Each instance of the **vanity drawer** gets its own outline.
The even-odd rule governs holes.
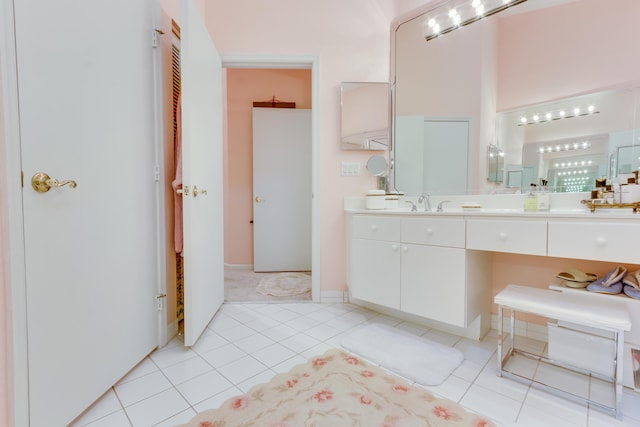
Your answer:
[[[465,221],[461,218],[406,218],[402,220],[402,243],[408,243],[463,248],[465,247]]]
[[[638,236],[640,236],[640,224],[626,223],[617,223],[559,222],[549,222],[549,243],[548,248],[549,256],[568,258],[583,259],[637,264],[639,259],[638,252]]]
[[[381,216],[356,215],[352,217],[351,228],[351,237],[365,239],[387,241],[400,241],[401,231],[401,219],[397,218]]]
[[[547,251],[547,221],[528,221],[506,220],[473,220],[471,219],[467,221],[467,249],[535,255],[545,256]]]

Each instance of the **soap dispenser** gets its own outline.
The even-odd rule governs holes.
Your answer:
[[[550,196],[548,190],[547,184],[547,180],[541,179],[541,189],[537,195],[537,211],[550,211]]]
[[[538,200],[537,196],[535,192],[537,185],[532,183],[530,186],[530,191],[528,195],[526,196],[524,206],[524,211],[528,212],[537,211],[538,209]]]

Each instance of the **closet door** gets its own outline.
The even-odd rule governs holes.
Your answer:
[[[210,37],[207,29],[193,1],[182,0],[181,7],[182,151],[183,187],[183,221],[184,239],[183,244],[184,266],[184,341],[187,346],[193,346],[224,300],[223,191],[223,137],[222,72],[221,59]]]
[[[26,319],[28,379],[28,422],[19,412],[17,426],[64,426],[75,418],[157,346],[158,236],[154,132],[152,20],[152,1],[110,0],[76,1],[20,0],[14,2],[22,164],[24,176],[23,198],[26,292]],[[37,187],[32,186],[32,176],[41,180]],[[42,172],[58,182],[47,182]]]

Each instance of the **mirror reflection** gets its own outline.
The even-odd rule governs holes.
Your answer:
[[[386,150],[389,146],[389,83],[375,82],[342,82],[341,87],[341,148],[345,150]]]
[[[533,183],[539,184],[543,178],[548,181],[550,187],[558,192],[592,191],[595,187],[595,178],[604,178],[611,182],[621,173],[630,173],[638,167],[638,161],[633,162],[632,155],[618,160],[619,147],[633,147],[635,134],[633,113],[637,98],[635,85],[579,96],[498,114],[498,139],[513,151],[510,158],[515,162],[507,165],[507,171],[522,171],[527,180],[522,183],[523,188]]]
[[[428,17],[434,14],[434,8],[398,24],[394,33],[392,75],[394,98],[392,161],[392,186],[408,194],[420,194],[431,186],[437,189],[460,176],[463,164],[467,186],[453,189],[451,194],[479,194],[520,191],[543,179],[547,180],[552,191],[588,191],[593,188],[596,176],[614,180],[618,174],[638,169],[638,123],[640,56],[635,54],[637,38],[633,16],[640,16],[640,1],[618,0],[615,8],[603,7],[600,0],[531,0],[426,41],[429,30]],[[413,136],[418,121],[446,120],[465,120],[469,125],[467,159],[451,147],[450,138],[417,141]],[[441,166],[431,179],[436,182],[416,184],[416,180],[430,173],[424,153],[439,144],[437,160]],[[491,146],[504,153],[502,171],[487,158]],[[447,9],[455,3],[450,0],[437,7]],[[565,109],[565,119],[556,115]]]
[[[503,181],[504,169],[504,153],[498,146],[494,145],[489,145],[487,155],[487,161],[488,173],[487,180],[491,182],[495,182],[499,183]]]

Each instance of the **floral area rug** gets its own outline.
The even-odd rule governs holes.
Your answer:
[[[254,386],[247,394],[228,399],[220,408],[204,411],[180,427],[247,427],[251,426],[270,427],[344,427],[348,426],[375,427],[462,426],[483,427],[496,426],[493,422],[483,416],[469,412],[454,402],[436,397],[424,389],[411,385],[404,380],[341,350],[333,349],[303,364],[296,366],[288,373],[276,375],[269,383]]]

